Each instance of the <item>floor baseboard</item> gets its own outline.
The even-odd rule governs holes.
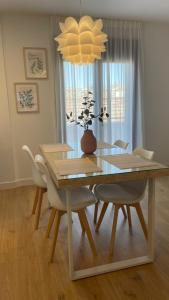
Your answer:
[[[28,186],[33,184],[33,182],[32,178],[25,178],[21,179],[18,179],[14,181],[4,182],[0,182],[0,190],[12,189],[17,187]]]

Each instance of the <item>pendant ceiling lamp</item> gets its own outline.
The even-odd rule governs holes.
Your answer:
[[[64,60],[68,61],[74,64],[84,64],[93,63],[97,59],[101,59],[101,53],[107,51],[104,44],[107,40],[107,34],[102,32],[103,24],[101,18],[95,21],[89,16],[84,16],[80,18],[78,23],[75,18],[71,17],[67,17],[64,23],[59,23],[60,28],[62,33],[55,38],[59,45],[57,50],[62,54]]]

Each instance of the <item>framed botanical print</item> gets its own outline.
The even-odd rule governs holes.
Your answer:
[[[38,112],[39,110],[38,90],[38,85],[35,83],[15,83],[15,88],[16,102],[17,112]]]
[[[23,49],[24,57],[25,73],[26,79],[47,79],[48,77],[48,69],[47,56],[47,52],[46,48],[36,48],[24,47]]]

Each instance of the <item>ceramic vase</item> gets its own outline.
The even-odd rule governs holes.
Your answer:
[[[81,150],[86,154],[91,154],[95,151],[97,147],[97,143],[96,138],[93,133],[93,131],[88,129],[89,130],[85,130],[83,135],[81,139]]]

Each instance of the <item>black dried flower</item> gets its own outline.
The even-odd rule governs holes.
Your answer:
[[[81,125],[79,126],[84,127],[85,130],[88,130],[89,126],[90,126],[93,124],[93,120],[96,119],[98,119],[102,124],[104,120],[104,119],[109,117],[109,115],[106,111],[106,107],[101,107],[101,109],[99,113],[95,115],[91,109],[93,108],[96,101],[94,100],[93,99],[93,93],[89,91],[88,92],[88,96],[84,96],[82,102],[83,107],[81,112],[79,116],[77,117],[78,121],[77,120],[73,118],[73,114],[71,111],[68,115],[67,113],[66,116],[67,120],[71,123],[75,123],[77,125]]]

